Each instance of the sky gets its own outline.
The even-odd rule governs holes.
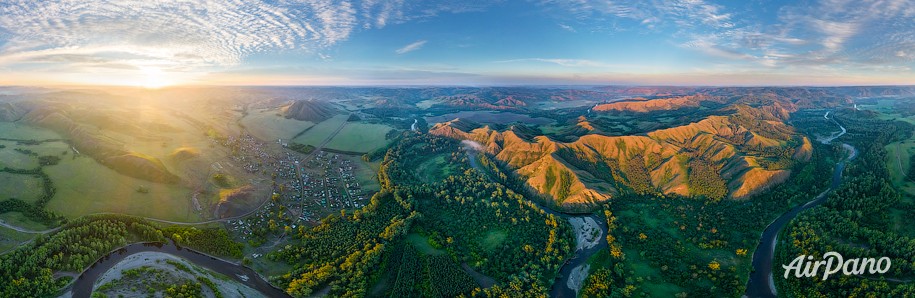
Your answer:
[[[332,0],[175,0],[0,0],[0,85],[122,85],[155,88],[176,85],[682,85],[915,85],[915,1],[901,0],[718,1],[688,0],[609,1],[605,0],[425,1],[391,0],[336,1]]]

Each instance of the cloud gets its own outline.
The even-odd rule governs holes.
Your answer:
[[[415,51],[420,49],[428,42],[425,40],[418,40],[418,41],[408,44],[403,47],[396,50],[394,52],[400,55]]]
[[[57,0],[38,1],[27,0],[0,0],[0,65],[34,65],[62,68],[75,68],[88,59],[98,59],[97,64],[144,64],[136,66],[174,67],[206,69],[230,67],[241,64],[247,57],[257,53],[294,52],[324,57],[327,49],[348,39],[355,31],[383,27],[389,24],[422,19],[449,12],[471,11],[484,8],[487,2],[439,1],[432,3],[409,3],[403,0],[323,0],[301,1],[186,0],[182,1],[109,0],[87,1]]]
[[[575,33],[577,32],[574,27],[571,26],[566,24],[560,23],[557,25],[562,29],[570,32]]]
[[[581,59],[568,59],[546,58],[525,58],[523,59],[516,59],[495,61],[492,63],[513,63],[534,62],[549,63],[567,67],[609,67],[609,65],[599,62],[591,60]]]

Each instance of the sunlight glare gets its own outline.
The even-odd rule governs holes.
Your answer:
[[[145,67],[141,69],[143,76],[143,81],[141,86],[150,89],[158,89],[172,84],[168,79],[165,74],[160,68],[152,67]]]

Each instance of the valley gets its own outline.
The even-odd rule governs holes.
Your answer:
[[[736,296],[757,291],[758,251],[771,242],[777,264],[789,244],[774,240],[773,219],[787,230],[829,204],[825,190],[841,193],[843,188],[827,180],[837,164],[859,169],[859,159],[847,160],[841,142],[860,149],[868,128],[903,124],[876,102],[846,95],[852,91],[840,88],[596,88],[588,90],[517,88],[465,88],[403,89],[278,87],[225,90],[188,88],[157,91],[58,91],[5,95],[0,134],[0,182],[6,190],[0,205],[0,247],[6,260],[31,258],[35,248],[64,256],[37,263],[31,272],[0,271],[7,277],[34,279],[25,292],[44,296],[73,290],[74,296],[140,293],[106,278],[95,284],[95,277],[130,270],[165,276],[186,290],[209,298],[240,291],[251,294],[278,291],[291,296],[541,296],[563,297],[712,295]],[[185,274],[154,259],[219,270],[253,270],[259,279],[225,276],[236,281],[212,289],[200,276],[214,282],[214,273]],[[82,242],[71,248],[55,244],[79,232],[104,241],[104,246]],[[890,167],[902,168],[903,150],[884,161],[896,186],[906,186]],[[894,231],[906,231],[904,208],[885,217]],[[227,269],[214,269],[199,257],[210,255],[225,260]],[[78,272],[97,261],[108,265],[93,270],[87,284]],[[163,294],[171,288],[140,279],[136,280]],[[132,260],[130,266],[104,273],[124,257]],[[907,138],[885,143],[886,150],[906,145]],[[188,255],[169,245],[192,248],[199,255]],[[145,261],[136,258],[153,251],[165,253]],[[102,257],[121,248],[127,249],[115,259]],[[136,245],[143,242],[167,243],[163,246]],[[142,98],[140,106],[125,98]]]

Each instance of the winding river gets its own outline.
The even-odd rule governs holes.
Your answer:
[[[576,218],[584,219],[589,218],[596,222],[600,232],[598,243],[592,247],[588,248],[583,248],[576,250],[572,258],[566,261],[562,266],[550,290],[550,297],[576,297],[581,286],[588,273],[586,270],[581,275],[577,274],[584,268],[581,266],[586,266],[589,259],[593,254],[607,247],[606,233],[608,229],[606,221],[595,215],[581,216],[572,215],[563,213],[556,212],[548,208],[540,207],[547,212],[568,220]],[[581,280],[575,283],[569,281],[573,277]],[[571,284],[578,285],[573,289]],[[577,235],[579,231],[572,231]]]
[[[794,218],[803,211],[818,206],[826,201],[827,194],[838,187],[842,179],[842,174],[846,164],[857,156],[857,150],[852,146],[843,142],[842,146],[849,151],[849,157],[837,164],[833,173],[830,188],[818,195],[812,200],[802,205],[793,208],[780,216],[765,229],[761,237],[760,243],[753,254],[752,269],[744,297],[777,297],[773,276],[773,260],[779,232]],[[833,119],[828,118],[829,111],[823,116],[833,121],[842,130],[828,137],[819,139],[820,143],[827,144],[846,133],[846,129]]]
[[[79,275],[70,288],[73,297],[90,297],[96,280],[120,261],[131,255],[142,252],[160,252],[180,257],[200,266],[229,277],[238,282],[258,291],[268,297],[289,297],[285,292],[271,285],[258,274],[250,268],[201,253],[190,249],[179,247],[173,244],[151,243],[134,243],[117,250],[100,259],[90,267]]]
[[[570,278],[578,278],[582,279],[587,277],[587,271],[582,271],[582,266],[586,266],[590,257],[595,253],[608,246],[606,238],[608,227],[606,221],[593,214],[589,215],[575,214],[560,212],[544,206],[535,200],[533,202],[543,211],[566,220],[571,223],[573,219],[586,220],[588,219],[593,220],[600,232],[598,236],[598,243],[590,247],[580,247],[581,245],[576,242],[576,250],[571,258],[566,261],[561,267],[550,290],[550,297],[576,297],[581,285],[583,284],[583,280],[576,282],[570,282]],[[483,172],[487,171],[478,165],[476,155],[483,146],[473,141],[466,140],[462,142],[471,167]],[[573,228],[573,234],[578,235],[581,231]]]

